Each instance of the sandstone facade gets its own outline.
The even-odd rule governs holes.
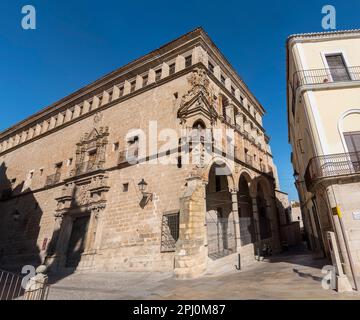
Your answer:
[[[240,253],[242,264],[252,263],[266,242],[275,251],[279,249],[279,215],[276,202],[275,191],[279,186],[267,136],[262,125],[263,108],[202,29],[197,29],[185,35],[106,76],[3,132],[0,136],[1,192],[0,213],[0,264],[4,269],[17,265],[46,263],[54,271],[66,268],[81,270],[173,270],[179,278],[195,277],[205,271],[208,259],[220,259],[225,256]],[[149,138],[154,131],[157,143]],[[175,133],[176,143],[168,142]],[[200,133],[197,140],[193,132]],[[221,174],[214,173],[220,167]]]

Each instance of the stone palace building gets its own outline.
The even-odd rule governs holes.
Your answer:
[[[130,270],[172,270],[179,279],[193,277],[203,274],[209,264],[220,259],[229,259],[236,265],[239,253],[242,266],[249,264],[269,250],[275,252],[280,249],[281,227],[284,223],[286,195],[277,191],[279,187],[276,169],[262,121],[265,110],[204,31],[198,28],[111,73],[70,95],[10,128],[0,134],[0,267],[4,269],[27,264],[38,265],[45,262],[53,271],[68,269],[103,271]]]

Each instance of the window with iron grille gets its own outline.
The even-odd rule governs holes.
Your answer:
[[[161,252],[173,252],[175,251],[176,243],[179,237],[179,212],[175,212],[177,213],[168,213],[163,215],[162,222],[162,226],[161,247]]]

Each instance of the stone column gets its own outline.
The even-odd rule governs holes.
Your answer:
[[[182,55],[178,55],[176,58],[175,63],[175,72],[177,72],[183,70],[185,67],[185,59]]]
[[[273,252],[275,253],[280,251],[280,242],[278,228],[278,224],[276,212],[276,209],[274,205],[274,201],[271,197],[267,197],[265,198],[266,208],[266,214],[267,218],[270,222],[270,226],[271,232],[272,242]]]
[[[252,201],[252,207],[254,219],[254,225],[256,244],[256,251],[258,256],[260,257],[261,253],[261,237],[260,233],[259,216],[257,204],[257,200],[256,196],[252,196],[254,197],[251,197]]]
[[[230,189],[232,201],[232,210],[234,218],[234,227],[236,243],[237,252],[239,252],[241,247],[240,234],[240,222],[238,208],[238,190],[234,189],[232,189],[231,191]]]
[[[102,220],[101,218],[103,207],[94,206],[90,208],[91,213],[88,229],[85,241],[84,252],[82,253],[80,262],[77,268],[78,270],[91,269],[95,267],[95,258],[98,249],[100,245],[101,233],[101,224]]]
[[[52,237],[50,240],[50,243],[47,250],[47,254],[44,258],[45,261],[41,261],[49,267],[56,269],[55,265],[57,261],[57,254],[56,250],[59,239],[59,238],[61,227],[63,220],[63,213],[57,212],[53,215],[55,216],[54,228],[53,232]]]
[[[85,247],[85,251],[83,252],[92,252],[96,253],[100,246],[102,230],[102,225],[103,219],[102,215],[105,208],[105,205],[101,206],[95,206],[90,209],[91,211],[91,215],[88,230],[88,234],[86,240]]]
[[[68,242],[70,238],[72,227],[72,219],[69,215],[65,215],[57,213],[55,216],[55,224],[53,236],[51,240],[53,246],[54,244],[55,251],[52,256],[47,257],[46,261],[46,265],[52,270],[57,270],[65,266],[66,261],[66,257]]]
[[[206,205],[205,198],[205,187],[202,180],[199,176],[194,176],[187,179],[187,189],[180,199],[180,215],[179,238],[176,245],[175,258],[175,266],[174,273],[176,278],[187,279],[197,277],[204,273],[206,271],[208,255],[207,240],[207,230],[205,224]]]

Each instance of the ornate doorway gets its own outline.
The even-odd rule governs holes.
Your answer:
[[[89,225],[90,219],[90,215],[83,216],[74,218],[72,226],[71,234],[67,251],[66,267],[76,268],[80,261],[82,253],[85,251],[85,246]]]

